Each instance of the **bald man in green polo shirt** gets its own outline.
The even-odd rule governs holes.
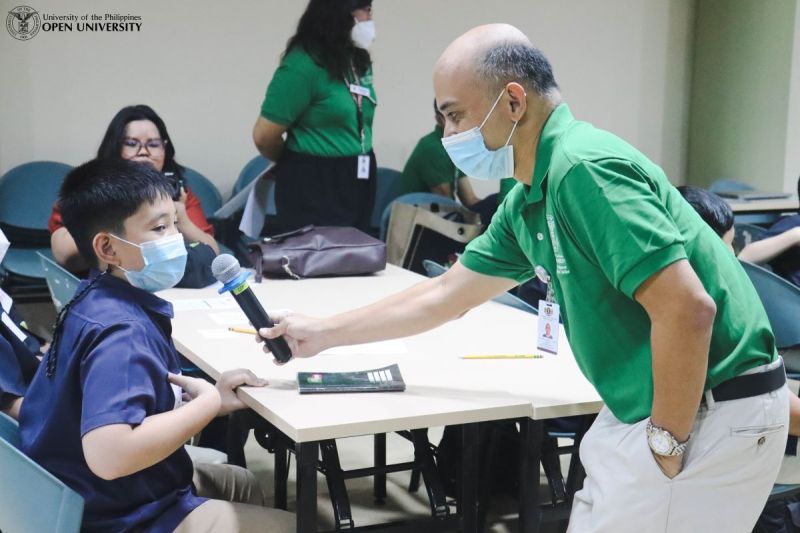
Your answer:
[[[443,143],[455,165],[470,176],[497,180],[511,176],[523,184],[509,193],[485,233],[470,244],[462,258],[449,272],[364,308],[322,319],[293,314],[280,316],[277,327],[259,331],[266,338],[285,335],[295,356],[310,356],[328,348],[416,334],[457,318],[477,305],[537,275],[549,281],[549,296],[558,306],[577,364],[607,404],[581,443],[581,459],[588,474],[582,490],[576,494],[570,521],[571,532],[746,532],[752,529],[779,469],[788,427],[788,399],[783,369],[766,315],[755,291],[733,254],[672,186],[661,169],[620,138],[575,119],[562,99],[548,61],[519,30],[505,24],[476,27],[454,41],[438,60],[434,74],[435,98],[446,120]]]

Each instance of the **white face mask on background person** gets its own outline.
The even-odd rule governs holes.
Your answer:
[[[367,20],[365,21],[356,21],[351,31],[351,38],[356,47],[364,49],[369,49],[376,37],[376,32],[374,22],[373,20]]]
[[[509,144],[518,123],[514,122],[510,133],[504,146],[496,150],[489,150],[486,146],[481,130],[489,119],[506,89],[502,90],[481,124],[463,132],[443,138],[441,142],[454,165],[466,175],[477,179],[490,180],[498,180],[513,177],[514,173],[514,165],[513,146]]]

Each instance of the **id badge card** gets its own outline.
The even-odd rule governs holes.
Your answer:
[[[540,300],[539,304],[537,346],[539,350],[550,353],[554,355],[558,353],[558,342],[560,329],[559,318],[560,314],[559,305],[553,302],[549,302],[544,300]]]
[[[349,89],[351,93],[364,97],[371,98],[370,90],[366,87],[356,84],[349,84]]]
[[[357,161],[357,179],[368,179],[370,171],[370,156],[362,154],[358,156]]]

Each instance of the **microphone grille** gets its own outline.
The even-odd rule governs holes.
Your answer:
[[[241,270],[240,264],[236,258],[229,254],[221,254],[214,259],[211,265],[211,270],[214,277],[221,283],[225,284],[236,278],[239,274]]]

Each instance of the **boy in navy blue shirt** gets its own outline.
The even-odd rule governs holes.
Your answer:
[[[175,225],[176,215],[169,182],[153,168],[129,161],[92,161],[74,169],[66,178],[59,198],[63,219],[83,258],[98,268],[79,287],[75,297],[59,314],[50,350],[33,379],[21,410],[22,451],[82,495],[85,501],[83,531],[292,531],[294,515],[253,505],[203,498],[192,485],[193,467],[182,445],[215,417],[243,407],[233,391],[239,385],[262,386],[266,383],[244,369],[223,374],[216,386],[203,380],[179,375],[179,360],[171,339],[172,305],[151,293],[173,286],[182,277],[186,251]],[[255,479],[237,475],[234,467],[224,465],[221,484]],[[264,501],[250,497],[257,490],[249,486],[237,501]],[[220,495],[220,486],[209,489]]]
[[[31,380],[38,366],[41,347],[38,340],[25,329],[24,325],[15,314],[12,298],[0,288],[0,412],[17,419],[24,395]],[[0,232],[0,264],[2,262],[10,244],[1,229]]]
[[[772,225],[760,239],[748,244],[739,254],[739,258],[754,263],[768,263],[775,273],[783,277],[796,285],[800,287],[800,214],[783,217]],[[800,179],[798,179],[798,194],[800,197]]]

